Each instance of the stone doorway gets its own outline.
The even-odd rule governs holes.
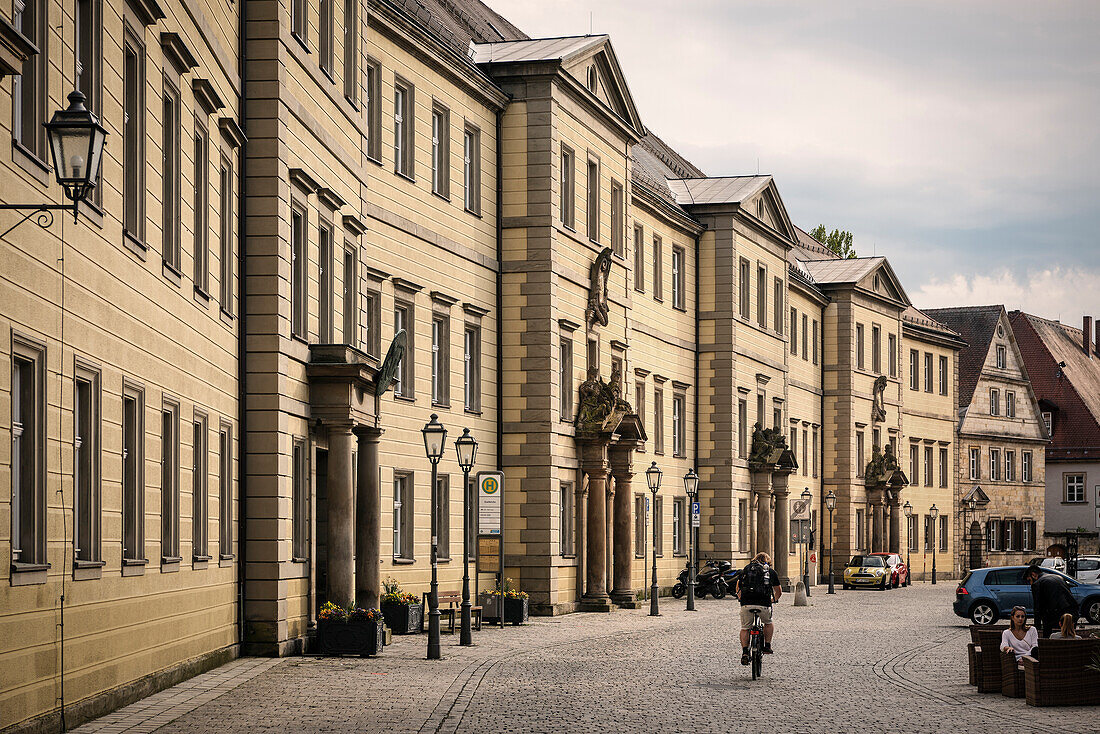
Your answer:
[[[982,535],[980,523],[976,521],[972,521],[969,527],[968,538],[968,552],[969,556],[968,569],[974,569],[983,567],[982,556]]]

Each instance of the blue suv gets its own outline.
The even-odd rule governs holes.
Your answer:
[[[1002,618],[1007,618],[1012,608],[1017,605],[1025,607],[1029,616],[1033,615],[1031,587],[1023,577],[1029,566],[1005,567],[976,569],[968,572],[957,587],[953,610],[958,616],[971,619],[976,624],[991,624]],[[1080,615],[1095,624],[1100,624],[1100,584],[1085,584],[1052,569],[1042,568],[1041,572],[1057,575],[1066,581],[1073,596],[1080,605]]]

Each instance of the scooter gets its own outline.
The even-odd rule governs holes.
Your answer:
[[[695,578],[695,597],[704,598],[709,594],[717,599],[725,598],[730,588],[725,578],[725,573],[732,567],[727,561],[707,561],[704,569]],[[686,594],[690,564],[678,575],[678,581],[672,588],[671,592],[674,598],[680,599]]]

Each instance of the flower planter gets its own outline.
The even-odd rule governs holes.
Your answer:
[[[418,603],[414,604],[386,603],[382,602],[381,609],[386,624],[394,634],[416,634],[422,632],[423,618],[423,605]]]
[[[319,620],[317,626],[318,645],[320,654],[329,656],[344,655],[370,656],[379,654],[382,650],[384,642],[384,627],[382,621],[357,620],[351,621]]]
[[[516,625],[526,623],[529,618],[529,599],[505,597],[504,602],[504,622]],[[500,622],[499,597],[491,595],[484,595],[480,597],[483,619],[488,622]]]

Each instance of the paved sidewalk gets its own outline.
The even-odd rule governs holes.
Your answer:
[[[982,694],[966,684],[967,623],[950,612],[954,583],[923,585],[888,592],[852,591],[829,596],[818,587],[809,607],[795,608],[787,594],[777,612],[776,654],[765,658],[764,679],[754,682],[739,661],[736,601],[703,600],[692,615],[683,610],[683,601],[661,599],[663,616],[651,619],[645,610],[534,619],[528,626],[475,632],[476,647],[460,648],[456,636],[443,635],[443,661],[425,661],[426,636],[398,637],[380,658],[292,658],[281,661],[241,660],[206,675],[231,672],[215,685],[197,678],[114,714],[138,729],[114,728],[99,731],[218,732],[490,732],[651,731],[695,733],[715,731],[866,732],[993,731],[999,734],[1100,732],[1098,710],[1086,708],[1033,709],[1020,700]]]

